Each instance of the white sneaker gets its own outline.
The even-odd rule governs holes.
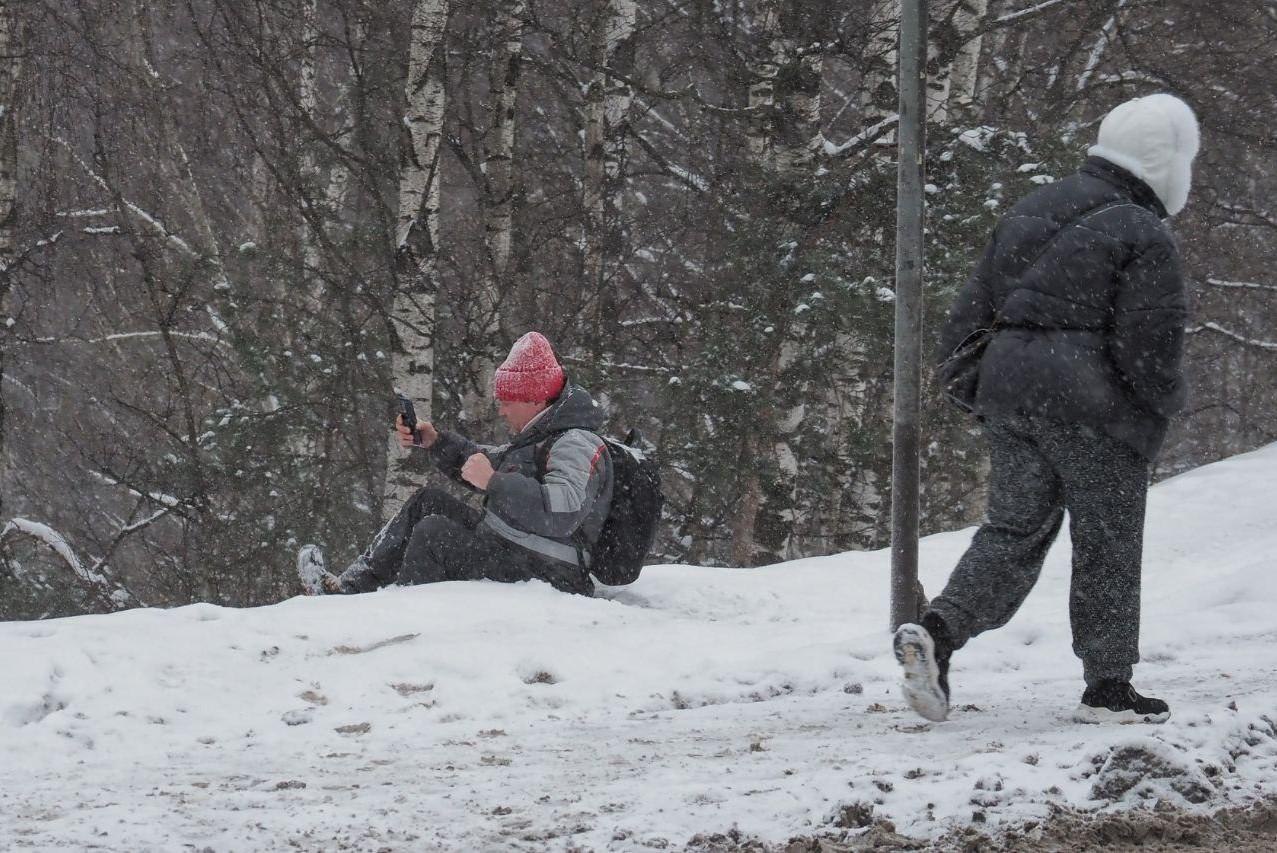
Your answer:
[[[307,544],[298,550],[297,563],[297,573],[305,595],[320,595],[327,592],[326,578],[337,579],[327,571],[325,558],[322,551],[317,545]]]
[[[937,657],[934,640],[928,631],[919,624],[904,624],[896,632],[893,643],[894,654],[902,669],[901,689],[905,699],[917,713],[926,719],[936,722],[946,721],[949,710],[949,692],[947,679],[948,657]]]

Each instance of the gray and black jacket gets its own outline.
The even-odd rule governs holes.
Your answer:
[[[456,433],[443,431],[428,453],[442,472],[468,487],[459,474],[465,460],[478,451],[488,456],[496,470],[485,492],[483,518],[479,526],[514,544],[547,558],[577,565],[577,545],[582,546],[588,567],[588,549],[597,539],[609,511],[613,488],[611,459],[597,431],[604,421],[604,412],[583,388],[569,384],[553,403],[507,444],[497,446],[479,445]]]
[[[938,355],[942,361],[971,333],[996,326],[997,331],[982,357],[974,409],[982,417],[1040,416],[1099,428],[1152,460],[1162,444],[1170,417],[1184,405],[1185,390],[1181,364],[1185,337],[1186,297],[1178,249],[1162,220],[1166,210],[1148,184],[1103,158],[1090,157],[1078,173],[1029,194],[1002,218],[979,266],[953,304],[942,333]]]

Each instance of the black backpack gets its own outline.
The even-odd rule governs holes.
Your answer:
[[[600,583],[613,586],[630,584],[638,578],[645,559],[654,541],[664,502],[658,465],[637,447],[641,438],[636,430],[630,430],[623,443],[602,435],[612,464],[613,490],[609,512],[603,524],[597,541],[591,546],[575,534],[573,540],[579,549],[589,548],[591,556],[590,571]],[[551,447],[560,433],[543,443],[538,452],[538,469],[543,476]]]

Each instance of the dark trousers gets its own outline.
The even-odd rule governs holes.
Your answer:
[[[929,606],[943,620],[956,649],[977,634],[1004,625],[1018,610],[1039,576],[1044,559],[1061,526],[1063,511],[1069,511],[1073,559],[1070,598],[1073,651],[1081,659],[1088,685],[1103,679],[1129,680],[1138,658],[1142,540],[1149,471],[1147,460],[1125,444],[1090,427],[1039,418],[1019,417],[986,421],[984,428],[992,457],[987,517],[940,595]]]
[[[565,591],[592,594],[592,585],[585,570],[542,558],[503,539],[480,526],[482,511],[437,488],[427,487],[419,490],[382,529],[364,554],[341,574],[342,590],[349,592],[365,592],[393,583],[411,585],[444,581],[485,579],[506,582],[515,582],[536,579],[544,580]]]

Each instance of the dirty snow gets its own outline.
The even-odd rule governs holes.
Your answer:
[[[251,611],[202,605],[0,626],[0,849],[217,850],[353,849],[454,850],[681,847],[693,834],[731,829],[773,842],[822,830],[845,809],[891,819],[907,835],[932,837],[975,820],[985,829],[1045,816],[1051,803],[1106,813],[1158,802],[1204,811],[1277,792],[1277,586],[1272,567],[1277,541],[1273,512],[1276,445],[1165,482],[1152,492],[1146,551],[1143,654],[1136,685],[1169,699],[1173,718],[1162,727],[1087,727],[1067,721],[1080,693],[1080,666],[1070,653],[1067,617],[1068,543],[1057,545],[1027,606],[1005,629],[975,640],[954,659],[954,719],[928,725],[902,707],[887,633],[888,557],[885,552],[848,554],[749,571],[675,566],[651,567],[637,584],[592,600],[560,595],[542,584],[457,583],[344,598],[294,599]],[[923,542],[924,582],[935,593],[971,535],[971,530],[931,537]]]

